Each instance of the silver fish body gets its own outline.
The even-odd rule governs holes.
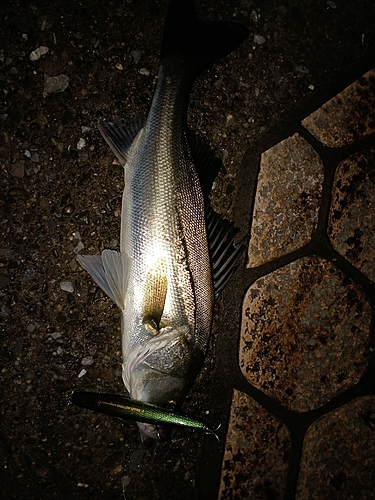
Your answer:
[[[205,351],[210,331],[214,296],[209,252],[205,223],[204,200],[186,136],[186,113],[178,98],[185,85],[180,76],[175,77],[165,76],[161,67],[156,91],[147,121],[130,148],[125,169],[125,184],[122,208],[120,251],[128,256],[130,268],[122,317],[123,380],[132,398],[157,404],[164,404],[170,400],[180,401],[185,392],[185,388],[195,376]]]
[[[163,406],[172,401],[181,403],[202,365],[209,340],[215,294],[212,264],[212,253],[207,226],[207,195],[202,187],[202,175],[196,168],[186,126],[188,100],[192,85],[197,75],[216,60],[230,52],[246,37],[247,32],[234,23],[221,23],[212,30],[196,20],[191,0],[172,0],[167,17],[157,87],[146,122],[142,127],[136,125],[132,127],[104,122],[99,125],[100,131],[124,167],[125,181],[122,204],[120,252],[105,249],[101,256],[79,256],[78,260],[104,290],[117,304],[121,312],[123,381],[132,399]],[[236,253],[236,258],[227,267],[231,269],[242,251]],[[226,33],[230,42],[221,39]],[[227,269],[223,282],[230,275]]]

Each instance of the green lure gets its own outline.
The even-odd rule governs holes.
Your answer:
[[[116,395],[86,392],[73,392],[71,400],[73,404],[81,407],[105,414],[120,418],[120,419],[153,424],[167,424],[199,429],[209,434],[213,434],[219,441],[216,431],[220,428],[221,423],[217,428],[211,428],[202,421],[198,419],[182,414],[176,412],[170,409],[132,399],[128,397]]]

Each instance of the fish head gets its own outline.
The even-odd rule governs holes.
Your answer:
[[[183,400],[191,386],[200,368],[204,358],[203,353],[191,346],[187,339],[185,328],[176,329],[171,327],[162,328],[158,335],[133,350],[123,366],[123,379],[132,399],[165,407],[178,406]],[[150,424],[138,423],[142,436],[146,439],[161,439],[168,434],[164,426]]]

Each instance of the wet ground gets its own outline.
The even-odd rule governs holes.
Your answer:
[[[327,130],[333,130],[332,120],[312,120],[299,123],[375,66],[375,5],[370,1],[355,2],[200,1],[199,14],[208,20],[235,19],[251,30],[247,42],[200,78],[191,96],[189,124],[222,153],[224,168],[214,186],[212,201],[217,210],[238,224],[244,234],[252,228],[247,269],[240,268],[217,304],[211,347],[204,367],[183,409],[210,422],[223,421],[222,443],[195,431],[174,430],[170,441],[146,450],[135,426],[73,407],[67,403],[73,389],[122,393],[119,318],[117,310],[74,261],[78,252],[97,254],[104,248],[118,248],[123,173],[95,128],[98,117],[137,116],[146,112],[155,86],[166,1],[66,1],[54,4],[42,0],[33,2],[2,2],[0,9],[0,125],[1,193],[0,296],[1,346],[1,488],[3,498],[55,499],[118,498],[134,499],[215,498],[228,498],[350,498],[360,490],[360,498],[372,498],[371,457],[364,453],[362,475],[339,469],[324,476],[333,449],[341,449],[335,461],[350,455],[344,438],[359,433],[355,415],[361,415],[371,435],[357,434],[361,449],[373,450],[374,403],[371,399],[371,321],[374,299],[373,255],[363,243],[363,234],[373,234],[371,195],[367,199],[367,211],[354,205],[365,189],[342,189],[343,185],[371,188],[373,165],[370,155],[361,159],[362,171],[351,176],[351,164],[337,167],[349,154],[360,154],[374,142],[371,99],[374,82],[355,104],[361,127],[343,143],[350,148],[333,157],[326,148],[339,147],[345,120],[333,134],[333,143],[326,143]],[[283,213],[281,200],[272,194],[272,170],[266,165],[285,165],[282,157],[303,165],[301,178],[294,171],[285,173],[287,181],[309,185],[278,221],[279,233],[267,247],[262,239],[262,228],[269,230],[273,217]],[[307,347],[295,336],[288,346],[277,336],[278,349],[266,344],[272,321],[286,322],[290,330],[293,319],[302,309],[312,314]],[[331,293],[319,295],[322,310],[357,311],[354,319],[342,322],[342,314],[333,314],[321,324],[309,293],[320,282]],[[328,330],[357,332],[354,351],[344,342],[330,344],[323,331]],[[304,207],[308,233],[299,239],[279,236],[303,231],[292,216]],[[352,216],[344,210],[353,204],[357,226],[366,219],[365,228],[352,234]],[[363,396],[354,406],[323,421],[316,420]],[[303,148],[296,131],[319,153],[322,163]],[[266,152],[290,136],[295,138],[286,150]],[[322,378],[321,366],[336,373],[334,382]],[[314,357],[310,351],[318,341],[327,347]],[[348,101],[342,100],[329,116],[339,115]],[[287,283],[290,301],[276,297]],[[332,185],[334,189],[335,214],[329,208]],[[330,358],[331,346],[343,349]],[[331,485],[327,491],[316,486],[323,483]],[[280,186],[282,175],[273,171]],[[326,436],[337,436],[329,445]],[[255,216],[264,210],[266,219]],[[287,192],[284,200],[294,200]]]

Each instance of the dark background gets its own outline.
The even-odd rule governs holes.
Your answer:
[[[95,128],[98,117],[134,117],[147,111],[156,81],[159,48],[168,1],[130,0],[119,2],[76,0],[57,2],[43,1],[1,2],[0,11],[0,325],[1,497],[9,499],[83,499],[90,498],[113,499],[199,499],[199,484],[210,479],[201,477],[204,444],[218,458],[224,447],[192,430],[174,430],[170,441],[145,450],[135,425],[69,406],[69,396],[74,389],[122,393],[119,315],[115,307],[74,262],[80,233],[85,253],[98,254],[105,247],[118,248],[123,173]],[[340,89],[367,70],[374,51],[375,13],[374,1],[205,0],[199,3],[198,13],[207,20],[235,20],[246,25],[251,32],[245,44],[200,77],[191,96],[189,124],[221,152],[225,164],[215,184],[212,197],[217,210],[232,219],[237,217],[232,209],[236,193],[236,174],[246,150],[274,127],[302,107],[311,107]],[[203,370],[184,406],[186,412],[212,421],[228,417],[218,411],[221,388],[215,386],[215,345],[228,297],[224,294],[217,305],[212,345]],[[64,92],[49,94],[44,93],[45,77],[68,75],[69,85]],[[47,46],[50,52],[34,62],[29,54],[40,46]],[[81,137],[86,142],[82,149],[76,147]],[[217,480],[218,470],[212,471],[212,482]],[[242,232],[248,231],[247,222],[242,222]]]

